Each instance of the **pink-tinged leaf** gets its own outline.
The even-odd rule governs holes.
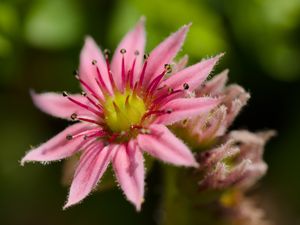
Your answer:
[[[72,102],[65,97],[62,96],[62,94],[54,93],[49,92],[47,93],[38,94],[33,91],[30,92],[30,93],[34,103],[40,110],[52,116],[71,120],[71,115],[74,113],[84,116],[90,116],[94,117],[94,114]],[[78,94],[74,95],[68,95],[71,97],[76,100],[85,104],[89,104],[86,98]]]
[[[135,205],[137,211],[140,211],[142,202],[143,204],[144,198],[143,200],[144,192],[144,166],[143,157],[141,151],[137,145],[136,141],[131,141],[127,144],[120,145],[118,149],[116,150],[116,154],[113,160],[113,165],[116,175],[117,179],[127,198],[131,202]]]
[[[110,145],[103,148],[103,145],[98,142],[88,151],[84,152],[81,157],[73,178],[67,203],[65,204],[64,209],[65,209],[73,205],[78,203],[86,197],[96,186],[98,182],[103,175],[107,168],[111,160],[111,157],[113,153],[113,150]]]
[[[102,94],[95,80],[98,76],[96,67],[98,67],[103,79],[103,80],[109,89],[111,90],[111,87],[107,69],[106,63],[103,55],[100,49],[92,38],[88,36],[85,40],[85,43],[80,55],[80,60],[79,75],[82,80],[88,85],[92,88],[92,90],[98,94],[98,95],[102,96]],[[88,92],[88,90],[86,87],[82,86],[84,90]],[[93,60],[94,62],[95,65],[93,65]]]
[[[161,107],[161,110],[170,111],[170,113],[166,113],[160,116],[158,116],[155,122],[157,123],[161,123],[167,125],[169,125],[179,121],[182,120],[191,118],[195,116],[199,116],[202,113],[206,113],[213,109],[215,107],[221,102],[220,99],[207,97],[201,97],[199,98],[180,98],[172,100]]]
[[[181,48],[186,36],[186,34],[189,29],[190,25],[185,25],[176,32],[171,35],[156,47],[150,54],[148,59],[148,63],[146,71],[144,80],[144,84],[149,84],[152,79],[160,74],[164,69],[164,65],[166,64],[170,64]]]
[[[70,156],[81,149],[86,141],[82,137],[71,139],[73,140],[67,140],[67,135],[75,135],[81,132],[88,130],[89,126],[83,123],[77,123],[70,126],[49,140],[45,143],[34,149],[29,151],[24,157],[21,161],[22,166],[25,162],[32,161],[36,161],[43,162],[59,160]]]
[[[203,83],[211,72],[218,61],[223,54],[218,55],[218,56],[204,60],[196,64],[186,68],[171,76],[165,81],[164,82],[163,81],[161,86],[165,85],[174,89],[174,90],[178,89],[182,89],[184,84],[188,84],[189,88],[189,91],[193,91]]]
[[[120,89],[121,86],[122,76],[122,53],[120,53],[121,49],[125,49],[127,53],[124,53],[124,57],[125,73],[127,77],[128,70],[131,70],[135,57],[136,61],[134,69],[134,80],[136,79],[136,75],[140,73],[143,58],[146,39],[145,35],[144,22],[144,16],[140,20],[132,30],[128,32],[119,44],[116,50],[112,59],[111,66],[115,79],[116,83]],[[138,51],[138,55],[136,54]]]
[[[197,167],[198,165],[193,155],[187,146],[163,125],[156,124],[149,126],[150,134],[139,134],[137,138],[139,146],[145,151],[151,155],[168,163],[181,166],[188,166]]]
[[[228,79],[228,74],[229,70],[226,69],[219,74],[215,75],[212,79],[206,82],[203,86],[199,87],[196,91],[196,96],[201,96],[208,95],[215,96],[220,94],[224,90],[226,83]]]

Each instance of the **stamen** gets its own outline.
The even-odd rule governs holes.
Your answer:
[[[88,89],[91,94],[97,99],[101,99],[101,97],[93,91],[93,89],[85,82],[77,75],[75,77],[78,81],[79,79],[79,81],[84,87]]]
[[[62,92],[63,97],[67,97],[68,95],[69,94],[65,91]]]
[[[66,136],[67,141],[68,140],[72,140],[73,138],[73,136],[69,134]]]
[[[152,101],[152,105],[157,106],[158,104],[162,104],[162,102],[164,102],[169,101],[171,96],[173,96],[178,93],[183,92],[183,90],[182,89],[174,90],[171,88],[169,90],[168,88],[168,93],[162,95],[158,97]]]
[[[92,65],[96,65],[97,63],[97,61],[96,60],[92,60]]]
[[[69,100],[75,104],[76,104],[85,109],[97,115],[98,116],[102,116],[102,113],[99,112],[85,104],[78,101],[72,98],[73,97],[66,96]]]
[[[78,114],[75,113],[71,114],[71,118],[72,120],[76,120],[77,119],[77,115]]]
[[[134,60],[131,68],[130,71],[127,82],[128,82],[129,79],[129,81],[130,88],[133,88],[133,79],[135,67],[136,61],[136,56]]]
[[[189,89],[189,85],[186,83],[184,83],[183,86],[184,89],[187,90]]]
[[[99,131],[98,131],[92,134],[88,135],[84,135],[84,140],[86,140],[90,138],[101,137],[105,137],[103,136],[107,135],[107,133],[101,130]]]
[[[115,81],[114,81],[110,67],[109,58],[110,51],[107,49],[104,50],[106,64],[107,68],[107,72],[109,76],[109,79],[111,83],[112,88],[114,89],[116,86]]]
[[[112,134],[112,135],[108,141],[109,142],[111,143],[115,141],[115,139],[120,135],[117,133],[116,133]]]
[[[172,72],[172,68],[170,64],[165,64],[164,67],[166,71],[166,73],[171,73]]]
[[[97,83],[101,91],[101,92],[110,94],[110,93],[107,86],[106,85],[103,79],[100,71],[98,67],[99,66],[96,66],[97,76],[98,74],[99,83],[97,79],[96,80]]]
[[[124,91],[126,79],[125,76],[125,59],[124,55],[126,52],[126,50],[125,49],[121,49],[120,52],[122,55],[121,74],[122,78],[121,89],[122,93]]]
[[[108,58],[110,54],[110,50],[108,49],[104,49],[104,54],[106,58]]]
[[[74,76],[79,74],[78,71],[79,70],[74,70],[73,73]]]
[[[130,129],[143,129],[144,127],[140,125],[131,125]]]
[[[161,80],[164,76],[166,74],[166,70],[163,71],[163,72],[154,79],[153,80],[148,87],[146,91],[146,99],[149,93],[150,95],[156,88],[159,84]]]
[[[142,71],[140,75],[139,83],[139,87],[141,87],[143,83],[144,78],[146,69],[147,68],[148,60],[149,56],[145,54],[144,57],[144,61],[145,59],[143,66]]]
[[[140,130],[142,134],[151,134],[151,131],[148,129],[143,128]]]
[[[97,121],[92,119],[81,117],[77,117],[78,120],[91,123],[102,126],[104,126],[104,124],[99,121]]]
[[[83,131],[77,134],[72,136],[73,139],[80,137],[82,137],[83,135],[83,137],[90,134],[94,134],[99,132],[99,128],[96,128],[94,129]]]
[[[88,100],[90,103],[91,103],[97,108],[102,111],[103,111],[103,109],[101,105],[96,103],[96,102],[89,97],[90,96],[85,95],[85,96]]]
[[[126,53],[126,49],[122,48],[120,51],[121,54],[125,54]]]
[[[151,110],[153,111],[148,111],[148,112],[144,114],[141,120],[142,122],[148,117],[152,115],[161,115],[167,113],[163,110]]]
[[[172,109],[168,109],[167,108],[166,113],[170,114],[174,111]]]

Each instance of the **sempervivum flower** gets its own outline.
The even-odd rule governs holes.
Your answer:
[[[263,157],[264,147],[266,143],[275,133],[274,131],[269,131],[254,133],[244,130],[232,131],[226,136],[224,144],[211,150],[199,154],[200,170],[204,171],[204,177],[200,183],[201,188],[224,189],[230,187],[237,187],[241,189],[247,189],[253,185],[260,178],[267,172],[267,164],[264,162]]]
[[[250,98],[250,94],[247,92],[240,86],[236,84],[226,85],[228,78],[228,70],[225,70],[211,79],[205,82],[194,91],[194,95],[197,97],[202,97],[206,96],[219,97],[221,101],[220,106],[215,108],[209,112],[199,115],[195,117],[178,123],[174,125],[174,129],[179,132],[178,134],[188,141],[192,147],[199,148],[206,148],[211,146],[217,138],[223,136],[238,114],[241,111],[242,107],[246,105],[249,98]]]
[[[81,84],[84,91],[82,95],[72,95],[65,92],[61,95],[56,93],[32,94],[34,102],[41,110],[53,116],[73,120],[78,122],[70,126],[47,142],[28,152],[22,160],[22,165],[27,161],[36,161],[45,162],[59,160],[70,156],[82,150],[82,153],[71,186],[69,195],[65,208],[78,203],[90,193],[96,185],[111,161],[115,172],[117,180],[129,201],[139,210],[143,201],[144,189],[144,174],[143,155],[144,151],[157,158],[174,165],[196,167],[197,163],[186,145],[168,130],[166,126],[186,118],[210,111],[219,104],[219,99],[208,97],[191,98],[185,94],[196,89],[207,77],[220,57],[220,55],[200,62],[194,65],[178,71],[167,78],[166,74],[171,72],[171,62],[181,47],[190,26],[184,26],[165,40],[143,59],[145,40],[144,24],[142,19],[123,39],[117,48],[110,63],[107,52],[103,56],[96,44],[90,37],[87,38],[80,56],[80,67],[76,77]]]

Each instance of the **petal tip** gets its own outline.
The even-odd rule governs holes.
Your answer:
[[[139,200],[135,203],[134,203],[136,211],[139,212],[141,211],[141,208],[144,201],[144,198],[142,198]]]
[[[227,53],[224,52],[219,53],[216,57],[216,58],[220,59]]]
[[[64,206],[63,205],[63,210],[65,210],[75,205],[76,204],[77,204],[81,201],[74,201],[70,200],[70,197],[68,197],[68,199]]]
[[[146,21],[146,17],[143,15],[142,15],[139,20],[138,23],[138,24],[143,25],[144,25]]]
[[[23,157],[19,162],[21,166],[24,166],[27,161],[25,157]]]
[[[193,23],[189,23],[185,25],[184,25],[179,29],[178,33],[183,33],[185,35],[189,30],[192,24]]]
[[[196,162],[192,162],[194,163],[190,166],[196,168],[197,168],[201,165],[199,163],[195,161]]]

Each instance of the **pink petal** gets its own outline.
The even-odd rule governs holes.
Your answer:
[[[76,138],[71,140],[67,140],[67,135],[74,135],[79,133],[88,129],[88,125],[81,123],[77,123],[70,126],[49,140],[45,143],[34,149],[28,152],[25,156],[21,161],[22,166],[26,161],[38,161],[43,162],[59,160],[70,156],[80,149],[85,142],[82,138]]]
[[[53,93],[50,92],[46,93],[38,94],[33,91],[30,92],[30,93],[34,103],[40,110],[55,117],[57,117],[65,119],[71,119],[70,116],[74,113],[79,114],[77,115],[93,116],[94,118],[94,114],[93,114],[79,106],[70,101],[66,98],[61,95],[63,94]],[[68,95],[71,97],[78,101],[79,101],[83,103],[87,103],[87,102],[86,98],[78,94],[74,95]]]
[[[176,165],[187,166],[192,166],[197,167],[198,165],[193,155],[187,146],[179,139],[167,129],[164,125],[154,124],[149,127],[150,130],[150,134],[139,134],[137,138],[139,146],[145,151],[154,157],[158,158],[166,162],[171,163]]]
[[[81,52],[80,57],[80,63],[79,74],[80,78],[90,86],[97,94],[101,96],[102,95],[100,90],[96,82],[95,83],[95,78],[98,77],[96,66],[98,67],[101,73],[103,79],[106,85],[111,89],[111,87],[106,64],[105,60],[100,48],[97,45],[94,40],[90,37],[86,37],[84,46]],[[95,65],[92,64],[93,60],[97,60]],[[84,86],[83,88],[84,90],[88,92],[88,91]]]
[[[176,32],[171,35],[156,47],[150,54],[148,59],[148,63],[146,71],[144,80],[144,84],[148,84],[152,79],[161,73],[164,69],[164,65],[166,64],[170,64],[170,63],[176,55],[181,48],[183,43],[185,39],[186,34],[189,29],[190,25],[185,25]]]
[[[144,20],[146,20],[142,17],[133,30],[129,31],[122,40],[115,51],[114,55],[112,59],[111,66],[115,80],[119,88],[121,87],[121,83],[122,79],[121,75],[122,73],[122,55],[120,52],[121,49],[125,49],[126,53],[124,54],[125,60],[125,70],[127,76],[128,69],[129,71],[132,67],[133,62],[136,57],[135,52],[137,51],[140,53],[137,57],[134,71],[136,75],[140,72],[143,58],[146,39],[145,37]]]
[[[179,59],[178,62],[174,62],[171,64],[175,64],[174,65],[172,69],[172,74],[174,74],[180,71],[186,67],[188,63],[188,59],[189,59],[188,55],[185,55]]]
[[[224,70],[219,74],[215,75],[212,79],[206,82],[203,86],[199,87],[196,91],[196,96],[200,96],[209,95],[214,96],[218,95],[224,90],[226,83],[228,79],[228,70]]]
[[[164,83],[163,81],[161,86],[167,85],[165,86],[170,87],[174,89],[174,90],[183,88],[183,84],[186,83],[189,85],[189,91],[193,91],[194,90],[202,84],[211,72],[213,68],[223,54],[221,54],[217,56],[209,59],[204,60],[196,64],[186,68],[175,74],[171,76]]]
[[[67,203],[65,204],[64,209],[70,206],[78,203],[86,197],[96,186],[98,182],[106,170],[108,166],[112,156],[113,150],[110,145],[103,148],[103,144],[96,143],[91,150],[84,152],[81,157],[73,178]]]
[[[117,179],[127,198],[131,202],[135,205],[137,211],[139,211],[144,200],[143,198],[144,194],[144,166],[143,157],[141,152],[135,141],[130,141],[127,146],[125,145],[120,145],[118,149],[116,150],[116,154],[113,161],[113,165],[116,175]]]
[[[220,103],[220,99],[207,97],[201,97],[199,98],[180,98],[172,100],[164,105],[161,109],[162,110],[171,110],[171,113],[167,113],[161,116],[157,117],[156,121],[154,122],[158,123],[162,123],[166,125],[169,125],[178,121],[190,118],[196,116],[200,115],[199,114],[208,112],[218,105]]]

